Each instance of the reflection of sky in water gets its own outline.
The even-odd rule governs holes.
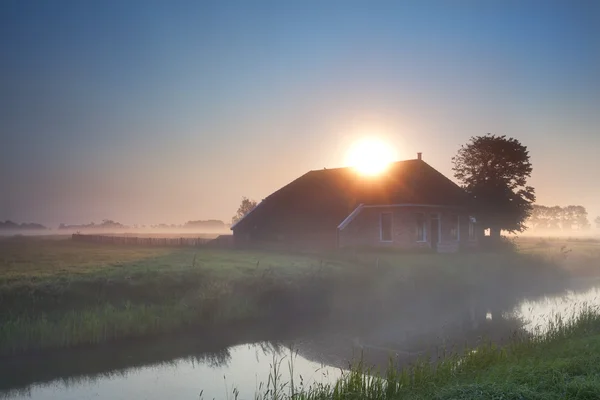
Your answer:
[[[550,322],[555,320],[556,316],[560,316],[563,321],[570,320],[579,313],[581,309],[587,306],[592,307],[600,307],[600,288],[594,288],[587,291],[577,293],[570,291],[563,296],[549,297],[536,301],[525,301],[515,309],[514,315],[522,318],[525,323],[524,328],[530,333],[543,332],[548,328]]]
[[[67,382],[58,381],[47,385],[38,385],[31,387],[27,394],[12,393],[8,398],[15,399],[70,400],[81,399],[167,399],[171,398],[184,399],[199,399],[199,394],[203,391],[202,399],[234,398],[232,391],[234,387],[240,391],[240,398],[253,398],[260,382],[267,383],[274,354],[272,350],[263,351],[259,345],[240,345],[229,349],[231,357],[226,365],[216,366],[206,363],[200,363],[185,359],[159,365],[132,369],[106,377]],[[305,387],[316,382],[335,382],[340,375],[340,370],[322,366],[318,363],[306,360],[299,355],[293,355],[294,380],[298,386],[302,375]],[[290,374],[288,364],[290,357],[289,350],[284,350],[276,356],[277,360],[285,357],[281,363],[281,383],[288,382]]]

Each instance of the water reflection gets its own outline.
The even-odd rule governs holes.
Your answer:
[[[458,303],[439,309],[437,314],[430,311],[408,316],[399,312],[394,316],[387,315],[365,321],[301,321],[297,324],[269,325],[268,330],[239,326],[226,331],[189,334],[50,354],[0,361],[0,397],[19,399],[162,399],[170,397],[198,399],[201,392],[204,399],[233,397],[234,387],[239,390],[242,398],[252,398],[262,382],[266,383],[275,361],[283,358],[280,371],[282,382],[289,381],[289,363],[293,358],[294,380],[307,386],[316,382],[334,382],[352,359],[362,358],[367,365],[387,366],[391,356],[398,366],[407,365],[425,356],[435,360],[445,352],[461,351],[465,344],[471,347],[486,339],[502,344],[515,334],[530,333],[547,325],[554,314],[571,315],[583,304],[599,304],[600,290],[596,288],[579,292],[567,292],[563,295],[524,301],[511,309],[490,309],[482,302]],[[253,344],[240,344],[239,340],[247,340]]]
[[[365,365],[372,366],[382,372],[387,368],[391,358],[397,367],[403,367],[424,359],[428,359],[433,362],[451,353],[461,353],[466,348],[472,348],[482,343],[492,341],[499,344],[506,343],[516,335],[524,333],[522,320],[518,317],[506,315],[495,319],[486,318],[478,323],[476,328],[470,327],[470,319],[467,324],[462,321],[450,324],[440,320],[438,325],[418,334],[407,335],[401,324],[395,324],[391,320],[388,327],[380,325],[373,326],[373,332],[363,332],[363,336],[354,336],[342,331],[335,333],[331,332],[312,336],[303,340],[295,340],[292,345],[304,358],[340,368],[348,367],[350,360],[362,360]],[[385,336],[380,335],[381,330],[386,332]]]
[[[596,306],[600,305],[600,287],[595,287],[582,292],[571,290],[560,296],[546,296],[535,301],[525,300],[509,315],[520,318],[524,321],[523,329],[530,333],[545,332],[558,315],[565,322],[572,319],[577,315],[582,308],[589,306]]]

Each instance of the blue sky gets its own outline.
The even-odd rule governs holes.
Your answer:
[[[53,225],[111,218],[127,223],[179,223],[198,218],[231,218],[242,196],[260,199],[308,170],[343,165],[345,153],[353,141],[365,135],[378,135],[396,147],[399,158],[413,158],[418,150],[432,166],[451,176],[451,158],[469,137],[489,132],[514,136],[530,147],[539,204],[581,204],[600,215],[600,188],[595,183],[600,166],[600,3],[591,1],[172,1],[4,1],[0,3],[0,131],[3,139],[0,148],[0,219],[42,222]]]

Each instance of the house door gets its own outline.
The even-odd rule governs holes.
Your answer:
[[[438,215],[436,214],[435,214],[431,216],[431,232],[430,236],[431,244],[431,248],[435,250],[437,247],[439,242],[440,220]]]

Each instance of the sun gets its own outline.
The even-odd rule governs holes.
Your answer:
[[[356,169],[360,174],[373,176],[379,174],[385,170],[390,163],[394,161],[395,155],[392,147],[382,140],[375,138],[364,138],[354,143],[348,151],[346,158],[346,164]]]

